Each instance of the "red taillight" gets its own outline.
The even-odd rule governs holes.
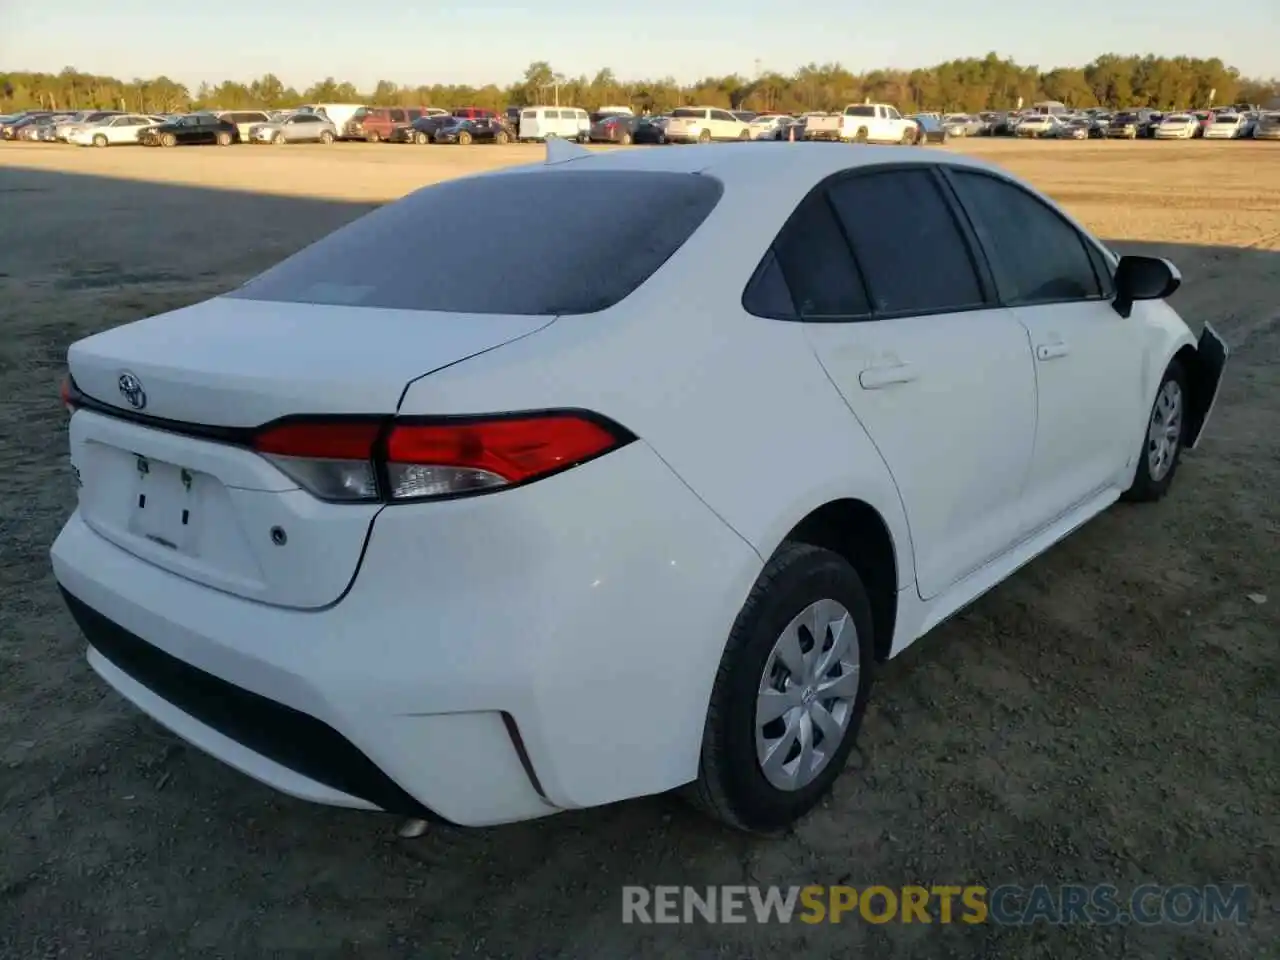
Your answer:
[[[322,499],[338,501],[415,500],[455,496],[525,483],[585,461],[630,441],[627,432],[589,414],[555,412],[491,418],[384,419],[372,418],[286,421],[264,428],[254,439],[253,447],[303,487]]]
[[[60,384],[60,400],[65,409],[70,413],[74,412],[77,406],[73,396],[73,394],[70,377],[65,377]]]

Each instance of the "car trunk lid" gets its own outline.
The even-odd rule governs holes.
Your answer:
[[[534,332],[552,321],[549,316],[467,315],[217,298],[205,303],[110,330],[73,344],[68,355],[71,376],[82,402],[70,424],[71,460],[80,480],[79,508],[86,523],[103,537],[149,563],[208,586],[265,603],[301,608],[323,607],[340,599],[356,570],[372,520],[382,506],[375,502],[331,503],[318,500],[248,446],[256,427],[292,415],[395,414],[407,384],[419,377]]]

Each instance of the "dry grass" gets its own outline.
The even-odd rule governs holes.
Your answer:
[[[7,487],[0,523],[0,957],[352,956],[761,957],[770,956],[1259,958],[1277,942],[1278,733],[1280,465],[1274,432],[1280,419],[1280,145],[1257,143],[1043,143],[976,141],[953,148],[987,154],[1047,189],[1108,241],[1161,251],[1181,264],[1187,281],[1176,303],[1194,327],[1210,319],[1235,347],[1229,381],[1203,450],[1188,458],[1173,497],[1155,508],[1115,508],[885,668],[863,735],[866,769],[845,775],[830,802],[781,842],[730,836],[661,797],[476,834],[434,829],[419,841],[397,841],[385,819],[309,806],[279,796],[181,745],[104,688],[83,664],[83,646],[50,578],[46,549],[73,503],[56,385],[67,344],[76,337],[219,292],[378,202],[467,170],[538,159],[537,148],[365,146],[99,151],[40,145],[0,147],[0,465]],[[834,883],[883,883],[1252,883],[1254,923],[1239,929],[883,926],[630,928],[619,924],[622,883]]]

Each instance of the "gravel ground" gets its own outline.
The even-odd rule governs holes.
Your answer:
[[[98,682],[84,662],[82,642],[54,589],[46,551],[73,502],[57,386],[69,341],[222,291],[373,205],[435,180],[541,156],[535,148],[364,146],[99,151],[31,144],[0,147],[0,465],[7,483],[0,533],[0,958],[217,956],[766,957],[787,950],[810,956],[1045,958],[1087,957],[1248,958],[1280,955],[1279,677],[1280,465],[1280,146],[1262,143],[972,143],[954,148],[984,153],[1033,180],[1118,247],[1170,255],[1186,276],[1175,302],[1195,328],[1209,319],[1234,347],[1229,377],[1202,450],[1188,457],[1171,497],[1157,506],[1114,508],[885,667],[862,733],[863,763],[840,779],[831,801],[783,839],[763,842],[728,833],[663,797],[483,832],[432,828],[419,840],[399,840],[389,818],[310,806],[275,794],[175,740]],[[1210,927],[886,925],[637,927],[620,923],[621,884],[979,883],[1252,884],[1251,924]]]

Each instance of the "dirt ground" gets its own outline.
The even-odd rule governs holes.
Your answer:
[[[1172,257],[1186,276],[1175,303],[1195,329],[1210,320],[1233,345],[1229,378],[1202,450],[1188,456],[1171,497],[1157,506],[1116,507],[883,668],[861,740],[864,763],[841,778],[830,802],[780,841],[752,840],[723,831],[665,797],[475,833],[433,827],[420,840],[398,840],[390,818],[316,807],[282,797],[178,742],[101,684],[85,664],[83,643],[55,590],[46,551],[74,502],[57,383],[72,339],[221,292],[366,209],[416,186],[487,166],[538,160],[537,148],[362,146],[101,151],[44,145],[0,146],[0,468],[6,486],[0,524],[0,957],[633,957],[1121,958],[1254,958],[1280,955],[1280,546],[1280,145],[1263,143],[1015,143],[989,140],[954,147],[988,154],[1049,191],[1109,242]],[[636,927],[620,923],[622,884],[1068,884],[1252,884],[1251,924],[1216,928],[884,925]]]

